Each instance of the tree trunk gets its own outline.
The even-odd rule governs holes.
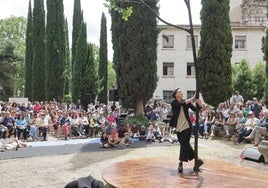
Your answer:
[[[135,108],[134,106],[135,110],[134,108],[135,112],[135,115],[138,116],[144,116],[144,108],[143,99],[141,98],[137,98],[135,104]]]

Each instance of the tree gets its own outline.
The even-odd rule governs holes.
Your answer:
[[[253,76],[254,92],[254,96],[258,98],[259,99],[263,99],[264,96],[265,84],[266,79],[265,74],[265,64],[263,62],[259,62],[254,68],[252,71],[253,72]]]
[[[8,71],[9,76],[10,80],[4,80],[4,83],[0,83],[0,85],[2,84],[6,86],[5,91],[6,97],[11,96],[15,96],[18,90],[22,90],[22,85],[24,85],[24,68],[25,46],[25,40],[27,24],[27,20],[22,17],[18,17],[12,16],[4,19],[0,19],[0,53],[3,59],[1,66],[6,66],[8,62],[8,64],[12,64],[11,68],[12,72]],[[4,71],[2,67],[0,67],[0,71]],[[10,85],[5,85],[8,83]]]
[[[64,11],[63,0],[57,0],[59,1],[51,0],[47,0],[47,16],[46,39],[46,100],[50,100],[55,97],[58,101],[62,101],[64,94],[64,86],[65,82],[64,75],[64,71],[66,67],[66,36],[65,32],[66,32],[65,26],[66,26],[64,15]]]
[[[107,98],[107,91],[108,73],[108,65],[107,44],[107,32],[106,17],[104,13],[102,13],[101,22],[100,42],[99,61],[99,69],[98,73],[99,77],[99,80],[102,80],[101,85],[102,89],[103,88],[99,94],[99,99],[98,99],[100,103],[105,103],[106,105],[108,101]]]
[[[73,66],[72,91],[72,97],[74,101],[75,101],[80,98],[81,99],[84,95],[84,81],[82,80],[85,80],[84,76],[90,76],[89,73],[86,73],[87,57],[88,57],[86,52],[88,52],[87,40],[87,36],[86,23],[82,23],[79,35],[77,42],[76,50],[75,61]]]
[[[217,106],[221,102],[229,99],[233,92],[232,82],[231,75],[231,64],[232,42],[232,36],[230,24],[229,11],[229,0],[202,0],[201,19],[202,24],[201,29],[200,36],[201,34],[200,48],[198,60],[200,71],[200,90],[205,101],[207,103],[213,106]]]
[[[66,44],[66,64],[64,70],[64,81],[65,79],[64,94],[66,95],[70,94],[71,90],[71,84],[72,70],[71,68],[72,66],[70,58],[69,40],[68,24],[67,20],[67,18],[65,21],[65,36],[66,42],[65,40]]]
[[[139,4],[119,2],[115,2],[117,7],[126,8],[132,5],[133,11],[127,22],[123,20],[121,14],[115,10],[111,9],[112,25],[111,29],[112,31],[112,39],[114,54],[113,62],[117,77],[118,89],[121,102],[124,107],[129,108],[129,107],[134,108],[136,115],[143,115],[144,111],[143,109],[145,101],[149,100],[152,96],[157,84],[157,67],[156,63],[157,53],[157,43],[158,31],[156,17],[152,14],[144,7]],[[158,0],[147,0],[146,3],[154,10],[158,13],[158,8],[157,6]]]
[[[75,62],[76,52],[77,41],[78,39],[81,27],[81,25],[83,22],[83,17],[81,9],[81,4],[80,0],[75,0],[74,3],[73,16],[73,20],[72,27],[73,25],[72,36],[72,69],[73,67]]]
[[[46,62],[45,53],[45,17],[44,4],[43,0],[34,0],[33,17],[33,45],[34,43],[33,50],[33,54],[32,75],[32,91],[31,89],[32,94],[31,99],[34,100],[40,101],[45,100],[45,87],[46,65],[45,60]]]
[[[264,96],[263,98],[267,106],[268,102],[268,29],[266,29],[266,31],[265,35],[262,40],[262,50],[264,54],[265,66],[265,77],[266,77],[264,85]],[[268,10],[268,4],[267,2],[266,6],[267,12]]]
[[[32,73],[33,55],[33,18],[31,4],[31,0],[29,2],[28,14],[27,23],[26,39],[26,43],[25,62],[25,94],[23,94],[31,100],[32,84]]]
[[[16,77],[18,70],[17,66],[18,67],[17,62],[19,59],[15,56],[14,52],[14,48],[15,48],[13,45],[8,43],[4,49],[0,51],[0,100],[8,100],[8,97],[12,95],[13,94],[14,96],[14,91],[16,91],[15,87],[13,86],[16,86]]]
[[[238,65],[238,70],[236,78],[237,79],[233,81],[234,85],[233,85],[235,90],[238,90],[244,98],[245,101],[250,100],[251,100],[254,94],[254,84],[252,78],[252,71],[250,70],[248,62],[244,59]]]

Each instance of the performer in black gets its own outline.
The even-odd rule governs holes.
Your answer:
[[[195,154],[193,149],[191,145],[190,144],[190,140],[192,128],[192,124],[189,117],[189,109],[196,111],[196,107],[192,103],[194,100],[200,107],[201,103],[200,99],[195,99],[195,96],[192,97],[188,99],[183,99],[183,93],[180,88],[178,88],[172,93],[172,97],[175,99],[171,102],[172,112],[172,116],[170,120],[170,126],[176,128],[177,137],[180,144],[180,152],[179,159],[178,172],[181,173],[183,172],[183,164],[184,160],[186,162],[190,161],[195,158]],[[197,167],[199,168],[204,162],[200,159],[198,159],[197,162]]]

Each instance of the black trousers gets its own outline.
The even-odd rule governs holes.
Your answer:
[[[190,146],[191,130],[192,132],[191,128],[189,128],[181,132],[177,132],[177,137],[180,144],[180,154],[179,159],[180,161],[184,161],[186,162],[190,161],[195,158],[195,154],[193,149],[191,145]]]

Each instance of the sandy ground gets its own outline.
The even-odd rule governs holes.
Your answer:
[[[6,188],[60,188],[64,187],[67,183],[80,177],[91,175],[95,178],[103,181],[102,176],[102,172],[104,169],[117,162],[131,159],[144,158],[157,157],[178,157],[179,151],[179,145],[177,144],[166,146],[149,147],[139,148],[131,148],[116,150],[111,148],[107,149],[101,149],[101,151],[55,156],[49,156],[28,158],[24,158],[4,160],[0,160],[1,176],[1,181],[0,188]],[[206,160],[212,159],[225,161],[258,169],[262,173],[268,173],[268,165],[264,163],[259,163],[240,159],[240,154],[247,145],[234,145],[230,142],[215,140],[205,140],[201,139],[199,142],[199,157],[200,157]],[[109,187],[106,183],[104,187]]]

